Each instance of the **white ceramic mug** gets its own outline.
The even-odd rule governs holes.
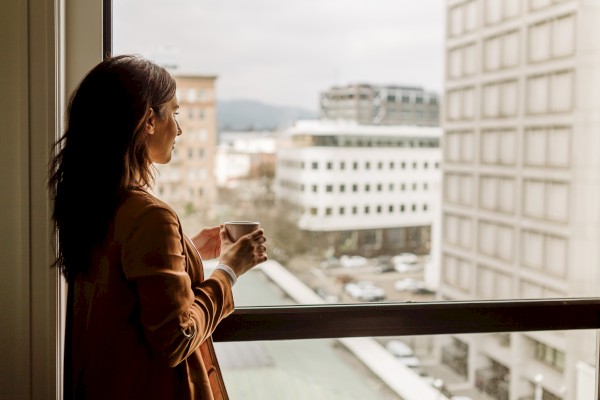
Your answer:
[[[233,242],[237,241],[239,238],[259,228],[260,226],[259,222],[247,221],[230,221],[224,223],[227,232],[230,238]]]

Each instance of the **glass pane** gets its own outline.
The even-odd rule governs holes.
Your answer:
[[[584,61],[598,59],[598,35],[575,35],[595,30],[594,7],[581,1],[575,8],[552,0],[419,1],[313,0],[302,2],[255,0],[162,2],[135,0],[114,0],[115,53],[140,53],[170,68],[178,81],[183,136],[178,141],[171,165],[161,168],[155,192],[175,207],[189,236],[199,229],[233,219],[259,220],[267,232],[270,261],[240,279],[235,288],[237,305],[348,302],[459,300],[600,295],[600,242],[596,199],[600,189],[600,156],[596,146],[599,129],[596,91],[597,69]],[[575,383],[586,366],[578,363],[580,339],[568,333],[558,338],[525,334],[500,335],[491,339],[448,337],[438,348],[435,361],[445,359],[471,387],[485,392],[493,380],[495,390],[505,394],[507,383],[498,377],[510,369],[509,400],[533,399],[538,372],[544,376],[539,393],[546,398],[575,398]],[[551,364],[561,377],[526,367],[531,360]],[[275,299],[260,288],[262,283],[275,290]],[[567,382],[566,394],[551,382]],[[460,360],[475,346],[466,363]],[[496,339],[507,347],[493,347]]]

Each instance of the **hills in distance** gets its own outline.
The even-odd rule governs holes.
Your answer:
[[[227,131],[258,131],[284,129],[293,125],[296,120],[303,119],[317,119],[319,115],[315,112],[295,107],[276,106],[264,103],[256,100],[237,99],[235,100],[217,100],[217,117],[218,129],[220,132]]]

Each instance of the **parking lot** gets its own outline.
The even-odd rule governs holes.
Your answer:
[[[423,282],[424,266],[424,257],[418,257],[418,268],[411,271],[399,272],[393,269],[386,272],[380,272],[381,268],[376,259],[367,259],[366,265],[354,266],[331,265],[323,264],[324,260],[312,257],[297,256],[287,264],[288,269],[315,291],[328,302],[352,303],[361,301],[352,297],[344,290],[344,286],[349,283],[364,282],[370,282],[384,290],[386,296],[382,301],[420,302],[425,301],[431,301],[435,299],[435,292],[426,293],[410,290],[397,291],[394,286],[397,281],[409,278],[419,282]]]

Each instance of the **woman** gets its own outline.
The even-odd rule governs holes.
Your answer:
[[[152,163],[169,163],[176,137],[183,134],[176,120],[178,107],[175,82],[166,70],[140,57],[120,56],[109,58],[98,65],[85,77],[71,99],[68,110],[66,132],[57,145],[57,156],[52,160],[49,184],[54,203],[53,214],[59,245],[56,265],[64,274],[69,285],[65,350],[65,371],[64,394],[65,399],[226,399],[227,395],[210,337],[219,322],[233,311],[232,285],[239,276],[266,259],[263,230],[256,230],[232,244],[222,226],[203,230],[190,241],[183,233],[177,215],[170,207],[145,190],[152,185]],[[218,258],[219,265],[209,278],[203,278],[202,259]]]

